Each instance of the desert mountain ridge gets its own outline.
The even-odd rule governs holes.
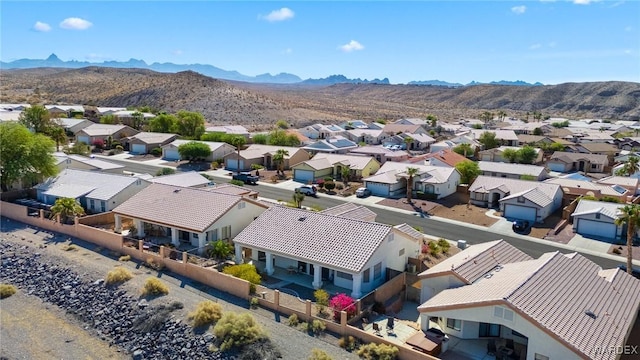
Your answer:
[[[328,85],[251,83],[216,79],[191,71],[166,73],[134,68],[112,68],[92,66],[78,69],[58,68],[0,70],[0,102],[11,103],[81,104],[91,106],[149,106],[155,109],[174,112],[182,109],[201,112],[211,124],[241,124],[255,129],[272,125],[277,119],[283,119],[297,127],[317,122],[339,122],[357,119],[372,121],[379,119],[392,120],[408,117],[424,117],[431,113],[448,122],[462,118],[476,118],[484,111],[505,111],[508,116],[525,118],[527,113],[539,112],[552,117],[640,120],[640,83],[624,82],[597,82],[536,86],[481,85],[460,87],[378,84],[353,84],[345,83]]]
[[[301,83],[305,84],[324,85],[343,83],[374,83],[387,84],[391,83],[388,78],[367,80],[368,79],[350,79],[343,75],[337,74],[331,75],[324,78],[304,80],[296,75],[288,73],[282,73],[274,75],[267,73],[254,76],[248,76],[232,70],[226,70],[207,64],[177,64],[168,62],[164,63],[155,62],[150,64],[142,60],[132,58],[127,61],[115,61],[93,62],[72,60],[63,62],[56,54],[52,54],[46,59],[20,59],[9,62],[0,62],[0,69],[14,69],[47,68],[51,67],[60,68],[79,68],[93,66],[117,68],[134,68],[147,69],[159,72],[175,73],[185,71],[194,71],[207,76],[219,79],[247,82],[285,84]],[[473,81],[466,85],[437,80],[427,80],[425,81],[412,81],[407,84],[416,85],[428,85],[452,87],[477,85],[482,83]],[[490,84],[525,86],[532,86],[543,85],[538,82],[531,84],[520,80],[514,81],[492,81]]]

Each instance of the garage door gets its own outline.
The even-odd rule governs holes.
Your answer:
[[[584,219],[578,219],[577,232],[582,235],[588,236],[592,236],[610,239],[614,239],[616,234],[616,228],[615,224]]]
[[[227,159],[226,162],[226,169],[230,170],[244,170],[244,160],[240,160],[239,162],[240,168],[238,169],[238,160],[234,159]]]
[[[294,173],[293,177],[294,181],[305,183],[309,182],[314,180],[314,171],[308,170],[304,170],[294,169]]]
[[[387,184],[378,183],[374,182],[365,182],[365,187],[371,191],[372,195],[376,196],[387,197],[389,196],[389,185]]]
[[[536,209],[534,208],[515,205],[507,204],[506,203],[505,208],[504,217],[510,219],[517,219],[528,220],[534,222],[536,221]]]
[[[77,141],[80,142],[84,142],[85,144],[89,144],[89,137],[87,136],[78,136]]]
[[[548,167],[551,171],[564,172],[564,165],[559,163],[548,163],[547,165]]]
[[[165,158],[167,160],[180,160],[180,155],[177,149],[163,149],[163,158]]]
[[[131,148],[131,152],[135,154],[145,154],[146,152],[146,146],[143,144],[132,144]]]

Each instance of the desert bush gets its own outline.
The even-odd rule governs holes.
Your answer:
[[[211,164],[211,169],[217,169],[221,166],[220,165],[217,161],[213,161]]]
[[[174,169],[170,168],[162,168],[156,172],[156,176],[160,176],[169,175],[175,174],[176,171]]]
[[[234,347],[240,347],[267,338],[266,334],[252,316],[248,313],[239,314],[232,312],[226,312],[216,324],[213,330],[214,334],[220,342],[220,350],[226,351]]]
[[[339,339],[338,344],[340,347],[350,352],[355,350],[358,344],[358,342],[356,338],[352,336],[347,336],[349,337],[343,337]]]
[[[299,323],[299,319],[297,315],[297,314],[293,313],[295,314],[290,315],[288,319],[288,325],[294,327],[292,326],[297,326]]]
[[[440,250],[439,246],[438,246],[437,242],[433,241],[430,241],[428,244],[429,254],[436,256],[439,254]]]
[[[347,311],[347,318],[354,317],[356,310],[355,303],[354,299],[344,293],[340,293],[331,298],[330,303],[329,303],[334,312],[333,316],[335,321],[339,322],[341,315],[340,316],[341,311]]]
[[[309,360],[332,360],[332,358],[325,352],[319,349],[315,348],[313,350],[312,348],[311,354],[308,359]]]
[[[261,276],[257,272],[256,267],[252,264],[238,264],[240,265],[235,265],[224,268],[223,273],[249,281],[251,284],[250,289],[251,293],[255,293],[256,289],[255,285],[260,284],[261,280]]]
[[[160,280],[156,278],[148,278],[144,286],[142,291],[143,295],[165,295],[169,293],[169,288]]]
[[[259,306],[259,299],[255,297],[252,297],[250,301],[250,306],[255,309],[256,308]]]
[[[342,190],[344,189],[344,185],[342,184],[336,184],[336,187],[334,187],[338,190]]]
[[[15,286],[8,284],[0,284],[0,299],[8,298],[9,297],[15,294],[17,290]]]
[[[240,180],[230,180],[229,183],[233,185],[240,186],[244,186],[244,182]]]
[[[616,248],[615,248],[611,251],[615,254],[620,254],[622,253],[620,249]]]
[[[121,267],[117,267],[110,271],[109,271],[105,279],[106,284],[109,285],[126,282],[126,281],[130,280],[133,276],[130,271],[125,268]]]
[[[325,331],[326,327],[325,323],[323,321],[319,320],[316,319],[315,321],[314,319],[310,325],[310,329],[315,335],[319,335]]]
[[[400,349],[394,346],[385,344],[370,343],[365,345],[360,346],[357,352],[358,356],[366,360],[392,360],[396,359]]]
[[[324,187],[327,191],[331,192],[332,190],[336,188],[336,184],[332,181],[329,181],[324,183]]]
[[[62,249],[65,251],[77,251],[78,249],[78,247],[77,246],[73,244],[71,244],[64,246]]]
[[[300,322],[297,327],[298,329],[299,330],[304,332],[305,331],[309,331],[309,324],[306,322]]]
[[[314,292],[314,296],[316,304],[316,308],[318,312],[322,314],[324,313],[326,308],[329,304],[329,294],[323,289],[319,289],[315,291]]]
[[[143,265],[147,267],[155,270],[158,271],[162,270],[164,268],[164,264],[162,262],[158,261],[151,257],[148,257]]]
[[[120,256],[118,260],[121,262],[125,262],[130,261],[131,257],[130,255],[123,255],[125,256]]]
[[[151,152],[151,155],[158,157],[162,155],[162,148],[158,147],[151,149],[150,154]]]
[[[445,239],[440,238],[437,242],[438,247],[441,249],[444,254],[447,254],[450,248],[450,243]]]
[[[118,154],[122,153],[124,150],[123,146],[121,145],[116,145],[115,148],[115,153]]]
[[[109,156],[112,156],[116,154],[116,150],[110,150],[108,153]]]
[[[206,301],[200,302],[197,306],[196,310],[189,314],[189,319],[193,320],[194,327],[198,327],[211,324],[217,322],[221,318],[223,313],[221,305],[212,301]]]

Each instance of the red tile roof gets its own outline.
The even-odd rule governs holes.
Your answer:
[[[435,158],[443,162],[452,167],[455,167],[456,164],[465,161],[469,161],[464,156],[457,153],[450,149],[446,149],[435,153],[431,153],[426,155],[425,159]]]

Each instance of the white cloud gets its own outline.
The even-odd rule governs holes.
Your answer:
[[[357,51],[365,49],[364,48],[364,46],[357,41],[353,40],[350,41],[350,42],[346,44],[339,47],[342,51],[347,52]]]
[[[172,53],[174,55],[178,55],[178,56],[183,54],[183,51],[179,49],[175,49],[177,50],[173,50]]]
[[[51,30],[51,26],[49,24],[42,22],[38,21],[34,24],[33,29],[34,30],[40,32],[47,32]]]
[[[542,47],[542,45],[538,43],[534,44],[532,44],[529,48],[532,50],[538,49]]]
[[[73,30],[85,30],[91,27],[93,24],[87,20],[75,17],[70,17],[72,18],[67,18],[63,20],[60,24],[60,27],[64,29]]]
[[[519,6],[515,6],[511,8],[511,11],[516,14],[518,15],[523,14],[526,12],[526,7],[525,5],[521,5]]]
[[[588,5],[593,2],[596,2],[596,0],[573,0],[573,3],[579,5]]]
[[[291,9],[285,7],[278,10],[271,11],[268,15],[261,17],[270,22],[275,22],[287,20],[292,18],[296,15],[295,14]]]

